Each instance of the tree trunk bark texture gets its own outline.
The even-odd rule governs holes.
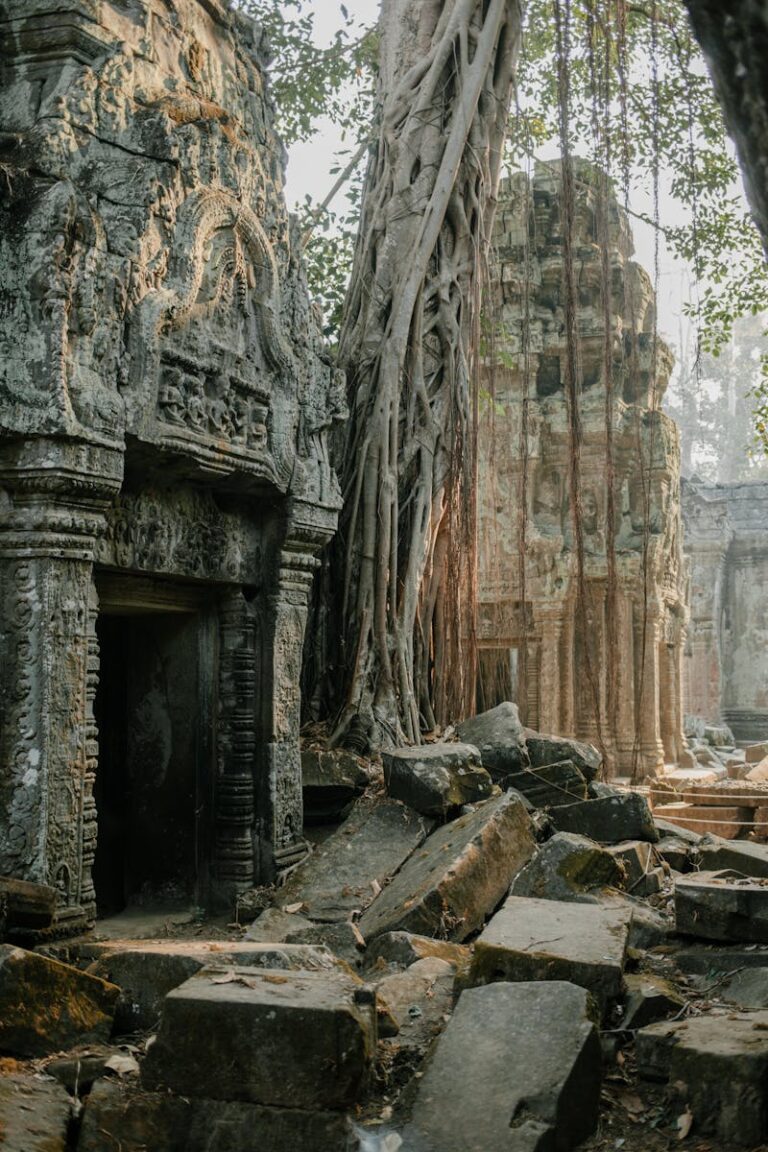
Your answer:
[[[492,223],[521,22],[519,0],[383,0],[377,130],[363,193],[360,229],[340,342],[340,360],[347,373],[351,415],[340,465],[345,501],[335,559],[341,599],[341,661],[345,671],[339,736],[356,716],[386,742],[418,741],[421,732],[471,709],[475,683],[473,632],[475,581],[475,365],[479,350],[479,294]]]
[[[768,253],[768,66],[768,2],[760,0],[685,0],[694,32],[705,54],[729,131],[735,142],[751,206]]]

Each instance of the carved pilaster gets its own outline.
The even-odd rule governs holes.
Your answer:
[[[254,611],[240,591],[232,590],[222,601],[219,612],[219,714],[215,810],[216,816],[214,879],[220,896],[230,898],[254,883],[254,856],[252,832],[255,818],[254,761],[256,744],[255,717],[256,667]]]
[[[23,446],[11,445],[0,454],[0,479],[11,497],[0,519],[0,641],[2,645],[0,763],[2,822],[0,826],[0,872],[56,886],[59,893],[58,921],[87,922],[96,914],[91,869],[95,848],[95,814],[92,789],[98,748],[93,709],[98,671],[92,567],[96,539],[103,529],[106,501],[119,482],[113,455],[79,445],[28,440]]]

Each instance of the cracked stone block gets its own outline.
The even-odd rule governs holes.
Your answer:
[[[536,807],[557,807],[587,799],[587,782],[579,769],[569,759],[533,769],[525,769],[511,774],[504,779],[503,784],[504,788],[513,788],[520,792]]]
[[[66,1152],[68,1128],[71,1112],[69,1095],[59,1083],[29,1075],[2,1075],[0,1079],[0,1146],[4,1152]]]
[[[632,914],[629,909],[510,896],[477,939],[469,976],[471,986],[501,981],[558,980],[569,981],[589,990],[602,1007],[622,995],[624,966]]]
[[[701,872],[681,877],[675,881],[675,910],[676,928],[679,933],[714,940],[768,943],[768,880],[744,876],[734,871],[725,870],[720,872]]]
[[[532,768],[540,768],[567,760],[574,764],[588,783],[594,780],[602,765],[602,755],[595,747],[583,742],[562,737],[546,735],[526,730],[526,742]]]
[[[590,894],[591,890],[619,886],[622,882],[622,871],[618,864],[605,849],[586,837],[560,832],[544,843],[533,858],[514,879],[509,893],[515,896],[578,902],[593,902],[597,897]]]
[[[106,1041],[110,1036],[119,987],[55,960],[9,945],[0,945],[0,1052],[19,1057],[36,1057],[87,1042]]]
[[[414,747],[408,747],[382,753],[385,783],[389,795],[428,817],[442,818],[464,805],[483,801],[493,794],[493,782],[488,772],[482,765],[478,749],[471,744],[441,742]]]
[[[558,831],[572,832],[586,836],[600,843],[613,844],[630,840],[645,840],[653,843],[660,839],[647,800],[639,794],[628,792],[621,794],[591,799],[552,810],[551,817]]]
[[[768,1012],[758,1011],[748,1015],[698,1016],[677,1022],[657,1023],[639,1031],[636,1038],[638,1071],[643,1078],[673,1082],[691,1109],[697,1132],[715,1135],[722,1141],[753,1147],[763,1144],[768,1136]]]
[[[295,872],[278,893],[281,907],[303,903],[302,914],[316,921],[344,921],[370,904],[377,892],[423,842],[433,825],[432,821],[390,798],[371,800],[364,798],[358,801],[349,817]]]
[[[343,1108],[355,1103],[367,1085],[376,1042],[375,996],[352,975],[322,972],[261,971],[240,966],[232,968],[206,969],[170,993],[165,1000],[159,1030],[142,1067],[142,1082],[150,1090],[168,1088],[179,1094],[312,1110]]]
[[[372,939],[382,933],[402,930],[462,942],[481,926],[506,893],[512,880],[535,852],[535,844],[531,822],[521,799],[513,793],[508,793],[487,802],[435,832],[409,860],[364,914],[358,925],[365,939]]]
[[[478,748],[484,766],[496,780],[529,766],[530,760],[525,738],[525,730],[520,720],[517,705],[511,702],[505,702],[458,725],[458,733],[461,740]]]
[[[100,1081],[86,1099],[77,1152],[174,1152],[295,1152],[298,1148],[318,1152],[340,1152],[348,1147],[350,1136],[349,1124],[344,1113],[323,1110],[307,1111],[296,1108],[278,1108],[238,1102],[175,1096],[169,1093],[148,1093],[121,1082]]]
[[[515,1152],[566,1152],[588,1137],[597,1126],[601,1079],[601,1054],[598,1036],[590,1015],[587,992],[567,982],[499,984],[464,991],[419,1085],[411,1119],[403,1133],[403,1152],[472,1152],[508,1149]]]

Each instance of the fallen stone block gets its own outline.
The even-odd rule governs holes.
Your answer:
[[[375,995],[352,976],[321,972],[261,972],[244,966],[230,969],[206,969],[166,996],[156,1041],[150,1048],[142,1068],[142,1082],[150,1090],[166,1088],[183,1096],[199,1096],[313,1110],[343,1108],[355,1102],[367,1086],[376,1042]]]
[[[398,1045],[422,1050],[426,1048],[442,1029],[453,1008],[455,970],[453,965],[435,957],[421,959],[404,971],[384,977],[376,984],[377,998],[384,1002],[398,1025]]]
[[[681,877],[675,881],[675,919],[677,933],[706,939],[768,943],[768,880],[744,876],[732,871],[702,872]]]
[[[104,1076],[113,1075],[128,1076],[130,1065],[135,1065],[132,1071],[138,1074],[139,1068],[138,1062],[124,1049],[116,1046],[98,1045],[85,1045],[72,1050],[65,1055],[52,1058],[46,1062],[44,1070],[46,1075],[52,1077],[62,1085],[72,1097],[85,1095],[90,1091],[94,1083]]]
[[[743,759],[732,756],[726,761],[725,768],[726,766],[727,775],[730,780],[745,780],[750,770],[750,765],[746,763]]]
[[[562,737],[545,735],[525,729],[526,742],[532,768],[541,768],[563,761],[570,761],[581,773],[588,783],[594,781],[602,765],[602,756],[596,748],[583,742]]]
[[[748,876],[768,878],[768,846],[745,841],[731,843],[715,837],[708,837],[701,840],[698,845],[698,862],[702,871],[719,871],[731,869]]]
[[[580,770],[570,761],[562,761],[534,769],[525,769],[511,774],[502,781],[503,788],[512,788],[524,795],[533,806],[539,808],[557,807],[577,801],[587,799],[587,783]]]
[[[710,745],[715,748],[721,748],[726,747],[730,749],[734,746],[735,742],[733,734],[729,728],[725,725],[707,725],[704,730],[704,740]]]
[[[507,1149],[522,1152],[571,1149],[588,1137],[597,1125],[601,1078],[601,1051],[585,992],[569,983],[497,984],[464,992],[419,1085],[411,1119],[403,1133],[403,1152],[475,1152]]]
[[[519,718],[517,706],[510,702],[505,702],[458,725],[458,733],[461,740],[478,748],[484,766],[494,779],[500,779],[529,765],[530,761],[525,738],[525,730]]]
[[[254,942],[271,943],[285,942],[290,934],[312,926],[312,921],[297,911],[290,913],[285,911],[284,907],[273,906],[264,909],[249,927],[244,936],[245,940]]]
[[[768,967],[756,967],[738,972],[722,986],[719,993],[724,999],[745,1009],[768,1009]]]
[[[762,783],[768,781],[768,755],[756,764],[751,764],[745,778],[746,780],[755,783]]]
[[[400,930],[461,942],[479,928],[507,892],[514,877],[533,855],[535,846],[531,822],[520,799],[513,793],[508,793],[487,802],[436,832],[408,861],[362,916],[358,926],[367,942],[384,932]]]
[[[344,961],[354,968],[359,968],[365,944],[357,927],[350,922],[339,922],[335,923],[320,923],[301,928],[287,935],[286,942],[293,944],[322,945],[337,957]]]
[[[768,967],[768,946],[753,945],[714,945],[698,942],[686,941],[684,945],[674,951],[674,963],[680,972],[698,977],[702,986],[707,987],[713,980],[725,975],[729,975],[740,968]]]
[[[655,810],[653,812],[654,822],[661,837],[665,837],[672,836],[676,839],[682,841],[690,847],[696,847],[703,839],[702,834],[671,823],[658,816]]]
[[[338,820],[350,804],[365,791],[375,776],[367,762],[345,749],[320,749],[312,748],[302,750],[301,758],[302,774],[302,792],[305,823],[311,825],[331,822]]]
[[[685,802],[705,808],[739,807],[753,809],[758,808],[762,805],[768,805],[768,784],[744,780],[729,780],[706,784],[687,785],[682,791],[681,798]]]
[[[57,890],[52,887],[9,877],[0,876],[0,940],[3,932],[9,935],[22,934],[27,931],[39,931],[50,927],[53,922],[57,901]]]
[[[589,990],[603,1008],[623,992],[623,974],[632,912],[626,909],[510,896],[477,939],[469,974],[470,986],[502,981],[557,980],[569,981]]]
[[[716,807],[710,806],[705,807],[683,802],[659,805],[654,810],[655,815],[669,823],[703,833],[707,833],[726,839],[736,839],[745,834],[751,824],[752,816],[751,809],[745,807],[727,806]]]
[[[664,835],[654,847],[657,856],[668,865],[671,870],[682,873],[690,870],[693,866],[691,846],[683,839],[670,835]]]
[[[570,833],[559,832],[543,844],[537,853],[515,878],[510,889],[510,895],[555,900],[593,902],[596,898],[593,892],[607,887],[619,887],[623,881],[622,868],[608,851],[588,838]]]
[[[477,803],[489,798],[493,791],[493,782],[489,773],[482,765],[478,749],[470,744],[445,742],[398,749],[382,753],[385,784],[389,795],[428,817],[442,818],[467,804]]]
[[[623,794],[588,800],[552,810],[551,817],[558,831],[571,832],[583,835],[600,843],[610,844],[631,840],[646,840],[655,843],[659,837],[647,800],[638,793],[627,792]]]
[[[469,963],[470,953],[468,946],[437,940],[433,938],[401,931],[380,934],[366,949],[366,967],[371,968],[384,965],[395,965],[405,968],[423,959],[433,957],[446,961],[458,969],[466,967]]]
[[[621,911],[626,915],[631,915],[628,943],[629,948],[644,951],[666,944],[674,926],[660,911],[653,907],[644,899],[625,893],[613,891],[603,893],[600,898],[600,902],[603,907]]]
[[[646,894],[643,888],[643,882],[650,872],[654,869],[656,857],[654,847],[646,841],[630,841],[611,846],[606,849],[622,870],[624,883],[620,886],[631,892],[641,896]]]
[[[707,1016],[692,1017],[683,1021],[654,1024],[639,1031],[636,1040],[638,1071],[646,1079],[672,1081],[687,1100],[698,1133],[715,1135],[724,1142],[754,1147],[763,1143],[768,1135],[768,1012],[757,1012],[749,1015]]]
[[[746,764],[755,765],[761,763],[764,759],[768,758],[768,743],[762,742],[747,745],[744,751],[744,756]]]
[[[124,1083],[99,1081],[86,1100],[77,1152],[267,1152],[295,1152],[299,1149],[315,1152],[341,1152],[349,1146],[350,1130],[346,1116],[342,1112],[300,1110],[295,1108],[276,1108],[238,1102],[175,1096],[169,1093],[147,1093]]]
[[[36,1057],[87,1042],[106,1041],[110,1035],[119,988],[70,966],[11,945],[0,945],[0,1052],[20,1057]]]
[[[280,907],[303,904],[302,914],[315,921],[346,921],[355,912],[366,908],[389,877],[399,869],[415,849],[421,845],[432,826],[432,822],[393,799],[370,800],[366,797],[359,801],[344,824],[317,848],[279,891]]]
[[[0,1146],[4,1152],[66,1152],[69,1120],[71,1115],[70,1098],[64,1088],[57,1082],[30,1075],[0,1075]]]
[[[631,973],[625,975],[626,994],[621,1022],[621,1027],[628,1030],[636,1030],[665,1019],[682,1008],[685,1002],[683,998],[670,982],[656,975]]]

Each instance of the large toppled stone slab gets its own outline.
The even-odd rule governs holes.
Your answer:
[[[588,783],[594,780],[602,765],[602,755],[594,746],[568,738],[546,735],[526,730],[526,742],[532,768],[540,768],[567,760],[576,766]]]
[[[368,1082],[376,1042],[375,996],[352,976],[322,972],[265,972],[246,967],[204,970],[167,995],[156,1040],[149,1050],[142,1069],[143,1085],[151,1090],[169,1088],[177,1094],[313,1110],[342,1108],[356,1102]]]
[[[110,1035],[119,988],[103,980],[47,957],[9,945],[0,945],[0,1052],[19,1057],[35,1057],[90,1041],[106,1041]]]
[[[399,869],[415,849],[421,845],[432,826],[432,822],[392,798],[370,800],[366,797],[359,801],[348,818],[295,872],[279,893],[280,906],[303,904],[302,912],[312,920],[325,921],[347,920],[357,911],[365,909],[390,876]]]
[[[531,822],[522,800],[513,793],[507,793],[483,804],[434,833],[393,879],[364,914],[359,923],[364,939],[369,940],[385,932],[400,930],[461,942],[479,928],[506,893],[514,877],[533,855],[535,846]]]
[[[671,1081],[687,1100],[698,1133],[715,1135],[723,1141],[754,1147],[763,1144],[768,1136],[768,1012],[756,1012],[749,1015],[699,1016],[676,1022],[659,1023],[640,1030],[637,1035],[637,1057],[639,1074],[647,1079]]]
[[[59,1083],[35,1075],[0,1075],[0,1148],[5,1152],[66,1152],[68,1129],[71,1111],[69,1095]]]
[[[523,794],[530,803],[536,807],[556,807],[587,799],[587,782],[579,769],[569,760],[556,762],[536,769],[525,769],[512,773],[503,780],[504,788],[512,788]]]
[[[732,869],[748,876],[764,878],[768,879],[768,846],[745,841],[736,843],[725,842],[714,837],[706,837],[697,844],[699,865],[702,871],[717,871]]]
[[[553,810],[551,814],[553,822],[558,830],[584,835],[600,843],[613,844],[623,841],[636,840],[657,841],[659,837],[647,800],[639,793],[626,793],[590,799]]]
[[[484,765],[494,779],[502,779],[512,773],[529,766],[530,760],[525,737],[525,730],[520,720],[517,705],[510,702],[505,702],[458,725],[458,733],[461,740],[478,748]]]
[[[514,879],[510,891],[513,896],[577,902],[594,902],[596,898],[592,891],[622,885],[623,875],[620,866],[605,849],[588,838],[570,833],[559,832],[541,846],[538,852]]]
[[[675,883],[675,914],[676,928],[679,933],[706,939],[728,941],[744,941],[752,943],[768,943],[768,880],[743,876],[736,872],[726,870],[718,872],[702,872],[679,877]]]
[[[587,993],[570,983],[546,983],[496,984],[464,992],[420,1082],[410,1122],[403,1133],[403,1152],[541,1152],[545,1149],[564,1152],[582,1142],[596,1128],[601,1084],[601,1054],[598,1036],[590,1017]]]
[[[632,913],[626,909],[510,896],[477,939],[469,975],[469,985],[474,986],[498,981],[561,980],[571,982],[589,990],[603,1007],[619,996],[623,989],[623,973]]]
[[[77,1152],[298,1152],[342,1152],[349,1146],[350,1132],[346,1116],[342,1112],[306,1111],[295,1108],[277,1108],[239,1102],[176,1096],[166,1092],[149,1094],[124,1083],[101,1081],[95,1085],[86,1101]]]
[[[71,946],[70,951],[74,962],[92,960],[88,972],[119,986],[120,992],[115,1009],[114,1030],[117,1035],[155,1027],[166,995],[208,965],[239,964],[265,969],[328,971],[339,970],[340,965],[327,950],[307,945],[236,942],[218,943],[187,941],[137,943],[128,942],[108,942]],[[297,918],[292,916],[293,928]]]
[[[493,791],[493,782],[488,772],[482,765],[479,750],[471,744],[442,742],[414,747],[404,747],[382,753],[385,784],[389,795],[428,817],[441,818],[467,804],[480,802],[489,798]]]

